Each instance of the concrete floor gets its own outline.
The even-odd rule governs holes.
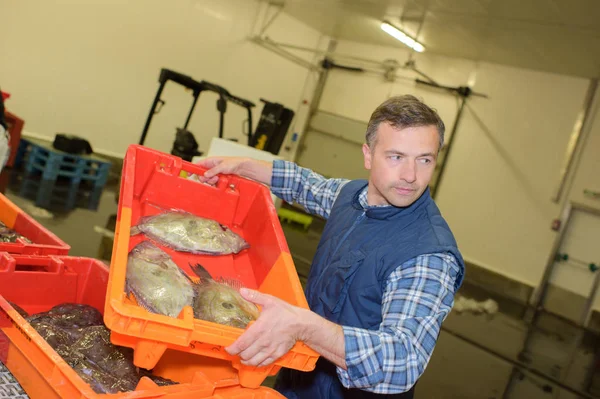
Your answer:
[[[499,303],[499,312],[492,316],[452,312],[446,320],[433,356],[416,390],[417,398],[459,398],[463,399],[522,398],[558,398],[563,399],[600,397],[600,364],[597,357],[599,340],[597,335],[580,329],[561,318],[546,313],[538,314],[532,323],[524,322],[525,306],[495,295],[469,282],[467,270],[467,279],[460,291],[461,295],[480,300],[492,298]],[[112,242],[101,233],[112,229],[117,208],[115,186],[109,186],[102,192],[95,193],[83,190],[69,190],[68,186],[40,184],[36,179],[24,178],[17,172],[4,171],[0,177],[0,190],[20,207],[72,246],[71,255],[109,259]],[[323,221],[315,220],[308,233],[288,224],[283,226],[301,281],[305,279],[323,227]]]

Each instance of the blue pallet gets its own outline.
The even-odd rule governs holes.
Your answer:
[[[13,166],[15,168],[17,168],[21,166],[26,156],[30,144],[28,140],[22,138],[19,142],[19,144],[15,158]]]
[[[97,210],[103,189],[103,187],[95,187],[92,189],[83,189],[76,184],[71,183],[67,184],[57,184],[53,181],[41,180],[38,178],[28,178],[26,177],[22,179],[19,191],[21,197],[30,199],[35,202],[35,206],[50,210],[69,211],[78,208],[93,210]]]
[[[25,140],[21,141],[15,162],[15,166],[25,163],[25,170],[28,175],[41,173],[43,180],[54,181],[61,177],[70,179],[72,184],[77,185],[83,181],[90,181],[95,188],[103,187],[106,183],[111,166],[110,162],[87,156],[80,156],[69,154],[56,150]]]

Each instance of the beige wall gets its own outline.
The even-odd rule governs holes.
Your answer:
[[[474,99],[461,122],[453,153],[450,157],[446,173],[439,192],[438,203],[454,230],[467,259],[495,271],[534,286],[539,284],[556,233],[550,229],[552,220],[560,215],[560,205],[550,201],[558,180],[563,157],[576,117],[582,106],[588,82],[583,79],[484,64],[478,67],[475,89],[490,95],[490,100]]]
[[[263,15],[264,5],[252,0],[88,0],[82,1],[0,0],[0,14],[2,18],[0,85],[14,96],[7,103],[7,107],[26,120],[25,131],[52,138],[57,131],[77,134],[90,140],[95,150],[122,156],[130,143],[137,143],[157,89],[160,68],[165,67],[191,76],[197,80],[205,80],[222,85],[232,93],[255,102],[254,120],[255,125],[262,109],[261,97],[296,109],[301,100],[308,71],[246,40],[252,32],[256,17]],[[170,151],[176,127],[183,125],[193,97],[180,86],[171,82],[166,86],[163,96],[166,104],[162,112],[154,118],[146,144],[163,151]],[[202,149],[207,150],[211,138],[218,134],[218,118],[215,93],[201,94],[190,128],[197,138]],[[287,42],[315,48],[321,37],[318,32],[282,13],[266,33]],[[225,136],[243,139],[241,131],[246,112],[230,103],[225,122]]]

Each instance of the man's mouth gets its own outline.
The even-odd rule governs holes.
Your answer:
[[[413,193],[416,190],[412,188],[400,187],[395,187],[396,192],[400,194],[401,195],[409,195]]]

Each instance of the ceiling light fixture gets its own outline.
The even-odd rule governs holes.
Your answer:
[[[426,49],[423,45],[399,29],[389,23],[389,22],[385,21],[381,23],[381,29],[407,46],[418,52],[422,52]]]

